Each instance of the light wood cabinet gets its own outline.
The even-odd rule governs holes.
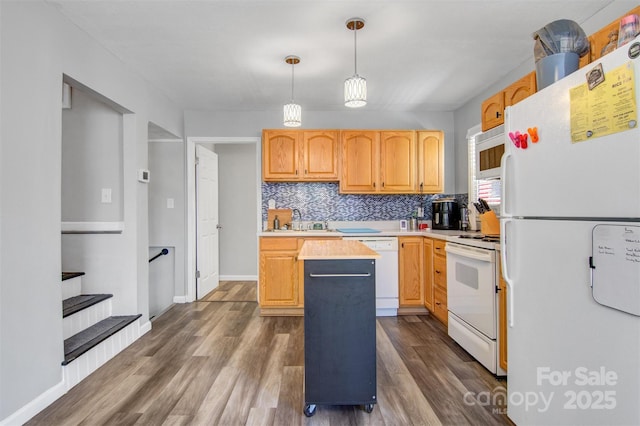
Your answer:
[[[342,152],[341,161],[341,169],[340,192],[347,193],[373,193],[377,192],[377,185],[379,165],[380,135],[378,131],[343,131],[341,134],[341,148]]]
[[[340,236],[330,237],[260,237],[259,242],[260,246],[259,261],[259,302],[261,310],[261,315],[302,315],[304,300],[304,262],[297,259],[300,250],[304,242],[308,240],[340,239]]]
[[[338,165],[339,132],[335,130],[263,130],[262,145],[263,165],[262,169],[264,181],[337,181],[339,176]]]
[[[536,93],[537,88],[536,77],[536,72],[531,72],[504,89],[504,105],[505,107],[514,105],[526,98]]]
[[[260,262],[259,267],[260,271],[259,286],[260,293],[259,300],[261,306],[280,306],[290,307],[298,305],[299,300],[298,293],[298,271],[297,262],[298,244],[296,238],[266,238],[260,238]]]
[[[446,254],[445,249],[446,241],[435,239],[433,245],[433,272],[434,294],[434,304],[433,315],[446,325],[448,324],[447,293],[447,277]]]
[[[504,91],[501,91],[484,100],[481,105],[481,113],[482,131],[486,131],[504,123],[504,111],[505,107],[504,102]]]
[[[317,131],[304,131],[302,141],[303,146],[302,150],[303,162],[303,179],[317,181],[337,181],[339,177],[338,169],[339,135],[339,131],[328,131],[321,130]]]
[[[531,72],[496,94],[488,98],[482,103],[481,108],[482,131],[486,131],[504,123],[504,111],[507,106],[512,106],[536,92],[536,79],[535,72]]]
[[[499,281],[498,285],[499,293],[499,297],[498,301],[499,305],[499,319],[498,323],[499,343],[499,366],[507,372],[507,295],[507,286],[501,272],[501,266],[500,261],[498,261],[499,275]]]
[[[341,142],[342,146],[340,192],[345,193],[391,194],[418,193],[417,181],[419,164],[417,140],[417,131],[360,131],[342,131]],[[430,150],[425,156],[434,151]]]
[[[431,313],[434,309],[434,294],[433,271],[433,240],[429,238],[423,238],[423,260],[424,298],[424,305]]]
[[[421,193],[442,193],[444,190],[444,132],[436,130],[428,131],[417,131],[418,158],[418,191]]]
[[[382,131],[380,134],[380,182],[379,191],[393,193],[411,193],[416,191],[417,156],[416,143],[416,135],[414,131]]]
[[[424,307],[423,262],[423,237],[398,237],[399,249],[399,303],[400,307]]]
[[[589,36],[590,48],[589,54],[582,58],[580,64],[581,67],[587,64],[591,61],[594,61],[609,53],[617,48],[620,19],[630,14],[635,14],[640,16],[640,6],[638,6],[616,19],[596,32]],[[584,62],[585,57],[589,57],[589,61]]]
[[[262,151],[263,163],[262,172],[264,181],[274,180],[276,181],[299,180],[299,168],[301,141],[302,134],[294,130],[264,130],[262,137]]]

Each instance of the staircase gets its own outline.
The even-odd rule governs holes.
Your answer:
[[[73,387],[86,377],[140,337],[140,315],[112,316],[112,294],[82,294],[82,272],[62,272],[62,304],[64,347],[64,359],[62,363],[65,386],[67,390]]]

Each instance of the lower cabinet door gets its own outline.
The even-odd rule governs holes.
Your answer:
[[[294,306],[298,304],[298,283],[297,262],[296,260],[297,252],[262,252],[260,256],[260,306]]]

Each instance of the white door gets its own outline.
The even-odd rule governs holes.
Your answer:
[[[196,299],[200,299],[219,286],[219,238],[218,231],[219,227],[218,220],[218,158],[216,154],[197,144],[196,149],[196,189],[197,219],[196,224],[197,230],[196,265],[198,273],[196,288]]]

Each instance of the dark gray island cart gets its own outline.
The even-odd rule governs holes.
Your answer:
[[[304,322],[305,344],[305,415],[309,417],[315,414],[317,405],[363,405],[366,412],[371,412],[376,402],[376,322],[375,295],[375,259],[380,255],[358,241],[331,240],[305,241],[298,259],[304,260]]]

